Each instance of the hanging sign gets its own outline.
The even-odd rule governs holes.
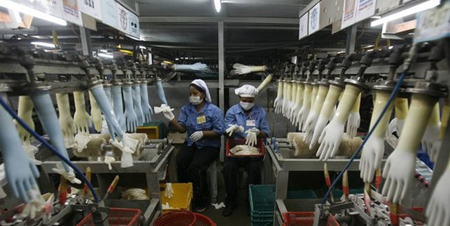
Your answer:
[[[450,1],[446,1],[445,5],[419,13],[417,19],[417,25],[415,30],[414,41],[415,43],[420,42],[428,41],[432,41],[447,37],[450,37]]]
[[[112,27],[116,29],[118,29],[118,17],[117,10],[118,12],[117,6],[118,4],[114,1],[116,0],[102,0],[101,3],[102,21],[103,23]]]
[[[344,3],[342,21],[341,28],[344,28],[349,26],[353,24],[355,20],[356,12],[356,4],[357,0],[344,0]]]
[[[129,16],[128,19],[129,25],[128,34],[137,38],[141,37],[140,36],[140,33],[139,20],[138,16],[133,13],[129,12],[128,15]]]
[[[79,8],[78,1],[76,0],[63,0],[63,19],[64,19],[75,24],[82,26],[82,23],[81,12]]]
[[[307,36],[308,34],[308,13],[306,13],[300,18],[299,31],[299,39],[303,39],[302,38]]]
[[[78,5],[80,6],[81,12],[82,12],[96,19],[101,20],[102,20],[101,1],[99,0],[78,0]]]
[[[319,30],[320,14],[320,2],[314,6],[314,7],[309,10],[309,19],[308,34],[311,34]]]
[[[358,22],[370,17],[374,15],[375,13],[376,5],[376,1],[374,0],[358,0],[358,4],[357,11],[355,19],[355,22]]]
[[[126,8],[119,4],[117,4],[117,12],[118,18],[117,16],[118,22],[118,30],[119,30],[125,33],[128,33],[129,27],[129,12]]]
[[[344,0],[343,13],[341,27],[341,29],[345,28],[374,15],[375,14],[376,4],[376,0]]]

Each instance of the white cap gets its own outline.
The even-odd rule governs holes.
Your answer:
[[[243,86],[235,90],[235,94],[241,97],[256,97],[258,94],[258,89],[251,85],[243,85]]]
[[[206,99],[205,97],[206,102],[210,102],[211,104],[211,98],[209,90],[206,83],[201,79],[196,79],[192,81],[191,84],[194,84],[198,86],[203,89],[206,95]]]

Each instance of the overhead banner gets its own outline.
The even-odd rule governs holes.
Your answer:
[[[29,7],[44,13],[49,14],[58,18],[63,18],[63,6],[62,1],[58,0],[43,0],[39,1],[33,0],[15,0],[16,3]]]
[[[376,0],[344,0],[343,13],[341,27],[341,29],[345,28],[374,15],[375,14],[376,6]]]
[[[307,36],[308,34],[308,13],[306,13],[300,18],[299,31],[299,39],[303,39],[302,38]]]
[[[63,19],[64,19],[75,24],[82,26],[82,21],[81,12],[77,0],[63,0]]]
[[[118,23],[118,30],[119,30],[125,33],[128,33],[129,27],[129,12],[126,8],[119,4],[117,4]]]
[[[96,19],[101,21],[102,20],[101,1],[99,0],[78,0],[78,5],[80,6],[81,12],[82,12]]]
[[[129,27],[128,34],[137,38],[141,37],[140,36],[140,33],[139,20],[138,16],[133,13],[129,12],[129,16],[128,19],[129,23]]]
[[[110,26],[116,29],[118,29],[118,11],[117,6],[118,4],[114,1],[116,0],[102,0],[101,3],[102,22],[105,24]]]
[[[308,33],[309,35],[319,30],[320,18],[320,2],[319,1],[314,7],[309,10],[309,21]]]
[[[446,38],[450,37],[450,1],[447,1],[443,6],[432,9],[419,13],[417,17],[417,25],[415,30],[414,39],[414,43],[429,41],[434,41],[439,39]]]

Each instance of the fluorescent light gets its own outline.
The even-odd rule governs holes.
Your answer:
[[[140,49],[146,49],[146,47],[144,46],[139,46]]]
[[[221,0],[214,0],[214,3],[217,14],[218,13],[221,11]]]
[[[97,56],[105,58],[109,58],[112,59],[113,57],[113,55],[102,53],[98,53]]]
[[[9,0],[1,0],[0,2],[0,6],[8,9],[17,10],[18,12],[33,16],[42,19],[59,25],[66,26],[67,24],[68,23],[64,20],[56,17],[37,10],[36,10],[25,5],[19,4],[13,1]]]
[[[395,46],[389,46],[388,49],[391,49]]]
[[[385,23],[411,15],[425,10],[433,8],[439,5],[440,4],[440,0],[429,0],[420,4],[404,9],[403,10],[393,14],[371,22],[371,27],[373,27],[381,25]]]
[[[179,58],[175,58],[175,61],[179,61]]]
[[[30,43],[34,45],[41,46],[51,48],[56,48],[56,47],[53,43],[39,42],[32,42]]]
[[[99,51],[103,53],[108,53],[108,51],[104,49],[100,49]]]

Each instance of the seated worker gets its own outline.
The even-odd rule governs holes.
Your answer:
[[[176,131],[182,133],[187,132],[186,140],[184,144],[176,157],[178,181],[182,183],[193,182],[194,192],[193,209],[198,212],[203,212],[209,207],[208,193],[209,193],[206,180],[206,170],[209,166],[211,162],[215,161],[219,155],[221,142],[220,138],[224,131],[223,112],[218,107],[211,103],[211,97],[206,83],[200,79],[195,79],[189,86],[190,92],[189,99],[190,103],[182,107],[178,120],[176,120],[172,112],[165,112],[164,115],[172,124]]]
[[[259,106],[255,106],[255,98],[259,91],[253,86],[249,85],[245,85],[235,90],[235,94],[239,96],[240,103],[233,106],[227,111],[225,118],[225,126],[227,128],[228,137],[234,139],[246,139],[246,135],[250,132],[256,133],[257,138],[265,138],[269,136],[270,132],[267,121],[265,110]],[[239,159],[231,158],[226,158],[223,172],[226,188],[226,197],[225,204],[226,206],[222,214],[226,217],[231,215],[236,206],[237,196],[238,172],[239,166],[245,166],[247,171],[248,177],[247,184],[259,184],[261,181],[261,174],[260,165],[262,162],[262,158],[243,158]]]

